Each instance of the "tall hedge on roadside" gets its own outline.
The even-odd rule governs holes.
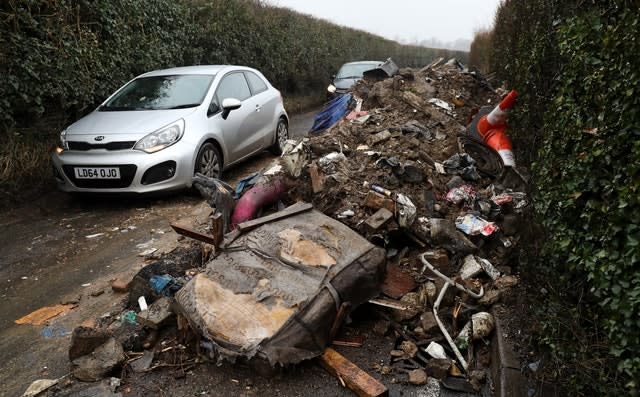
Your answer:
[[[542,1],[510,0],[501,4],[496,15],[492,58],[494,71],[511,86],[522,92],[510,121],[510,132],[519,147],[538,149],[523,158],[532,163],[537,214],[547,233],[545,249],[528,271],[541,277],[536,278],[550,293],[535,304],[540,308],[540,342],[551,349],[553,361],[547,367],[572,395],[638,395],[640,391],[640,269],[640,69],[640,14],[637,2],[628,0],[578,1]]]
[[[96,105],[119,86],[138,74],[154,69],[193,64],[242,64],[257,67],[267,75],[276,86],[288,94],[305,95],[320,95],[341,63],[351,60],[392,58],[399,66],[422,66],[439,56],[450,57],[455,56],[466,62],[466,53],[402,45],[365,32],[339,26],[285,9],[269,6],[257,0],[14,0],[0,3],[0,74],[0,122],[6,125],[30,126],[41,115],[54,113],[73,118]]]
[[[192,60],[190,44],[195,38],[198,32],[183,4],[169,0],[15,0],[2,2],[0,6],[0,47],[2,51],[0,58],[0,122],[6,125],[28,126],[42,115],[57,113],[71,118],[100,102],[116,88],[137,74],[161,65],[166,66],[181,65]]]

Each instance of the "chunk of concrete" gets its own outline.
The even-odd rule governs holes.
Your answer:
[[[107,342],[97,348],[91,353],[76,359],[72,361],[72,372],[75,377],[84,382],[95,382],[100,380],[106,375],[122,364],[126,358],[121,344],[113,338],[109,338]]]
[[[379,229],[386,224],[389,220],[393,219],[393,213],[385,208],[380,208],[379,210],[364,221],[365,226],[371,231],[375,231]]]
[[[413,384],[414,385],[422,385],[426,384],[428,380],[428,376],[426,372],[424,370],[420,369],[416,369],[409,372],[409,383]]]
[[[144,310],[137,314],[136,318],[139,323],[147,327],[154,329],[158,329],[168,322],[169,320],[174,314],[171,309],[171,300],[166,296],[155,301],[149,306],[147,310]]]
[[[426,372],[428,375],[441,380],[445,379],[447,376],[452,363],[450,359],[435,358],[428,361],[425,368]]]
[[[72,361],[80,357],[91,353],[98,347],[104,344],[112,336],[110,332],[93,327],[83,326],[78,326],[73,331],[71,339],[71,344],[69,350],[69,359]]]

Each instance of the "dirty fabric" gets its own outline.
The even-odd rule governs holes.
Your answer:
[[[250,358],[257,355],[273,364],[293,364],[319,355],[329,342],[329,333],[341,304],[347,302],[354,307],[377,295],[383,274],[385,256],[383,250],[374,246],[344,225],[316,211],[312,211],[261,226],[238,238],[230,247],[208,263],[205,271],[192,279],[175,297],[181,311],[193,326],[219,347],[219,351],[231,358],[242,356]]]

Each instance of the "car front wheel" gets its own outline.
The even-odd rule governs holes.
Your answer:
[[[196,158],[195,169],[195,173],[200,173],[208,177],[213,178],[221,179],[222,170],[222,163],[220,153],[214,144],[207,142],[199,150]]]
[[[278,122],[276,130],[276,134],[275,141],[273,145],[270,149],[273,154],[278,155],[282,154],[286,142],[289,138],[289,132],[287,123],[285,119],[281,118]]]

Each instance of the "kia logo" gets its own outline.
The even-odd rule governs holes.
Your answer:
[[[96,141],[101,141],[106,137],[102,136],[97,136],[93,139]]]

